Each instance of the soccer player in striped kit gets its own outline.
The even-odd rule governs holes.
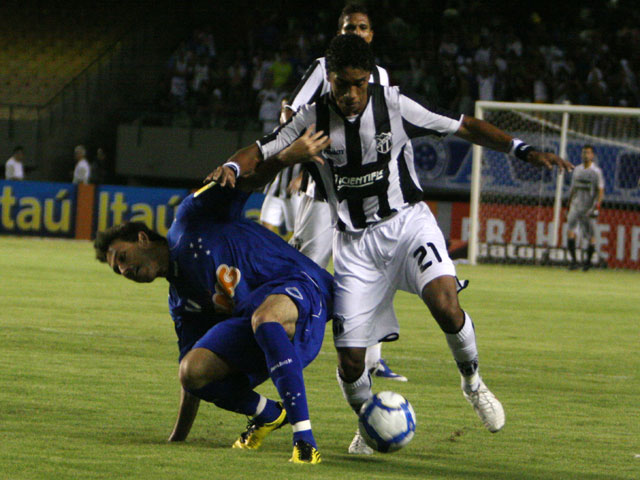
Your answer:
[[[331,91],[312,105],[303,106],[285,125],[257,142],[236,152],[225,165],[217,168],[207,176],[227,185],[235,185],[236,176],[256,174],[256,168],[266,170],[265,164],[284,166],[293,162],[316,161],[309,165],[317,185],[328,199],[337,229],[334,239],[335,292],[333,329],[338,358],[338,381],[345,397],[355,412],[372,396],[370,375],[365,366],[365,348],[380,341],[399,338],[399,326],[391,303],[398,288],[419,295],[443,331],[461,376],[462,392],[489,431],[498,432],[505,424],[504,408],[479,376],[475,330],[470,317],[458,304],[456,270],[448,255],[444,239],[432,213],[424,202],[413,164],[406,161],[402,151],[412,138],[429,135],[439,138],[452,134],[471,142],[509,154],[520,160],[549,168],[556,166],[571,171],[572,165],[554,154],[541,152],[484,121],[466,116],[455,119],[436,114],[400,93],[398,88],[369,84],[368,79],[375,65],[373,55],[367,43],[357,35],[341,35],[332,40],[326,56]]]
[[[309,178],[308,172],[304,172],[301,191],[305,192],[296,212],[293,234],[290,243],[325,269],[331,259],[333,230],[329,205],[315,188],[315,182]],[[301,106],[313,103],[324,94],[330,92],[330,85],[327,79],[326,59],[322,56],[313,62],[292,94],[290,104],[286,106],[281,115],[281,122],[288,120]],[[357,34],[370,44],[375,36],[366,7],[356,4],[348,4],[343,9],[338,20],[338,34]],[[394,372],[382,356],[382,343],[378,343],[367,348],[366,359],[366,367],[373,376],[404,382],[407,378]],[[389,75],[385,69],[376,65],[371,74],[369,82],[389,87]],[[372,453],[371,449],[358,436],[349,449],[349,453]],[[404,153],[408,158],[413,159],[413,150],[410,142],[406,147]]]
[[[297,192],[292,192],[289,187],[290,181],[299,174],[301,169],[301,165],[294,165],[284,169],[265,187],[264,191],[265,197],[262,205],[259,219],[260,223],[275,233],[279,233],[279,228],[283,223],[288,234],[294,231],[294,221],[298,210],[302,200],[302,196]]]

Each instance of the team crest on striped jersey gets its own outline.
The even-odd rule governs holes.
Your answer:
[[[375,136],[376,144],[376,151],[382,154],[390,153],[392,146],[392,132],[384,132]]]

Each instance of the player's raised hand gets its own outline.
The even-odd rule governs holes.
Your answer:
[[[221,165],[223,166],[219,166],[205,178],[204,183],[215,181],[222,186],[226,186],[235,187],[236,183],[236,177],[235,173],[233,169],[227,166]]]
[[[530,151],[527,156],[527,162],[550,169],[556,166],[568,172],[572,171],[574,167],[571,163],[552,153],[548,152]]]
[[[323,165],[325,161],[318,154],[323,150],[329,146],[331,142],[329,137],[322,131],[315,132],[315,124],[312,124],[305,132],[305,133],[280,153],[281,160],[286,164],[291,165],[299,163],[303,163],[310,160],[314,160]]]

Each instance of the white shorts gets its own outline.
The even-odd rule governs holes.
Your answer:
[[[576,209],[570,209],[567,216],[568,230],[573,232],[577,235],[579,230],[580,230],[585,240],[590,240],[595,234],[597,222],[595,217],[590,216],[591,210],[579,211]]]
[[[301,200],[301,195],[293,195],[288,199],[284,199],[270,195],[266,195],[262,205],[260,216],[260,222],[264,222],[274,226],[278,227],[284,223],[285,227],[287,231],[293,231],[296,211]]]
[[[332,253],[333,231],[330,208],[328,202],[317,201],[307,195],[303,195],[295,217],[294,232],[290,242],[294,246],[302,253],[311,259],[323,268],[327,267]]]
[[[420,295],[425,285],[435,278],[446,275],[456,276],[455,268],[448,255],[445,240],[432,213],[423,201],[401,211],[391,218],[368,228],[357,234],[336,231],[334,235],[334,261],[335,275],[334,312],[334,342],[337,347],[367,347],[384,340],[395,340],[399,334],[399,324],[393,308],[393,300],[397,289]]]

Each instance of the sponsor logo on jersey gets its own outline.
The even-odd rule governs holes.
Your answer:
[[[385,154],[391,151],[392,145],[392,132],[384,132],[375,136],[376,144],[376,151],[382,154]]]
[[[325,153],[328,155],[333,155],[335,156],[342,155],[346,152],[345,151],[344,149],[332,149],[331,147],[324,149],[324,153]]]
[[[229,266],[225,264],[221,264],[216,271],[216,283],[215,288],[216,292],[212,298],[215,310],[222,313],[230,313],[233,311],[235,304],[234,298],[235,294],[235,289],[240,282],[241,278],[241,271],[237,268],[233,266]]]
[[[339,191],[343,188],[360,188],[372,185],[376,182],[384,179],[384,169],[371,172],[364,175],[355,177],[349,176],[342,176],[338,174],[334,174],[334,182],[337,191]]]

